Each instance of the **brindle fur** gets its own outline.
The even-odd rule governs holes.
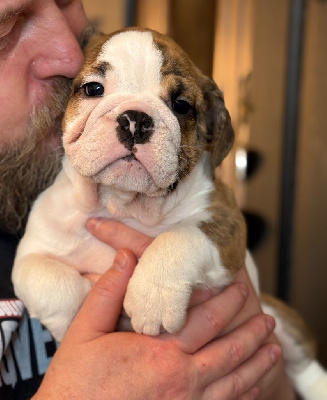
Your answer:
[[[216,189],[213,193],[209,210],[212,214],[212,220],[200,223],[200,228],[219,249],[221,254],[222,264],[229,270],[232,275],[236,273],[244,264],[246,247],[246,229],[244,219],[236,203],[233,193],[226,185],[219,181],[215,182]]]

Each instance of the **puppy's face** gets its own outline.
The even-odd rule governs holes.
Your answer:
[[[231,147],[233,140],[233,135],[228,114],[224,106],[221,93],[213,82],[204,76],[196,69],[187,56],[171,39],[153,31],[132,29],[94,38],[86,49],[86,60],[84,66],[74,82],[72,94],[67,110],[64,122],[64,145],[66,153],[77,172],[93,181],[120,191],[145,193],[150,196],[161,196],[168,193],[189,173],[200,158],[203,151],[208,142],[212,142],[213,152],[213,166],[219,164]]]

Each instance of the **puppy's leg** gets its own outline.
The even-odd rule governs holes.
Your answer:
[[[276,328],[275,332],[280,342],[282,347],[286,365],[286,370],[296,389],[304,400],[318,400],[327,399],[327,373],[323,368],[315,359],[315,342],[307,326],[300,316],[292,309],[280,301],[267,295],[261,295],[263,312],[273,316],[276,321]]]
[[[210,287],[216,286],[222,288],[231,282],[232,276],[229,270],[223,266],[218,249],[198,227],[194,225],[181,224],[174,229],[158,236],[143,254],[129,283],[124,303],[124,307],[131,320],[133,327],[137,332],[152,335],[158,335],[162,327],[170,333],[174,333],[181,329],[185,322],[187,308],[192,290],[199,285]]]
[[[38,318],[51,332],[56,339],[60,341],[73,319],[92,286],[91,282],[87,279],[81,276],[77,270],[57,260],[41,254],[29,254],[16,260],[13,271],[13,281],[16,294],[23,302],[26,306],[30,313],[31,317]]]

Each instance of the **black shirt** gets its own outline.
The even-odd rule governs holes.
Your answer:
[[[11,272],[16,249],[19,239],[5,232],[0,229],[0,400],[22,400],[30,399],[36,391],[57,347],[57,344],[48,330],[43,327],[38,320],[30,319],[27,314],[21,301],[17,299],[14,293],[11,281]]]

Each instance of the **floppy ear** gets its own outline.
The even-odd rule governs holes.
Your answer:
[[[81,211],[88,213],[94,211],[98,206],[98,185],[90,181],[76,172],[68,160],[66,155],[63,160],[63,168],[68,178],[71,182],[72,186],[73,196],[76,203]]]
[[[213,80],[201,74],[202,87],[206,110],[207,143],[210,151],[211,159],[211,165],[213,171],[224,159],[232,148],[234,141],[234,132],[231,123],[231,118],[225,106],[223,95],[219,88]]]
[[[99,35],[100,33],[97,29],[94,24],[90,23],[89,25],[85,27],[79,39],[79,42],[82,49],[84,51],[86,47],[89,43],[92,38],[96,35]]]

